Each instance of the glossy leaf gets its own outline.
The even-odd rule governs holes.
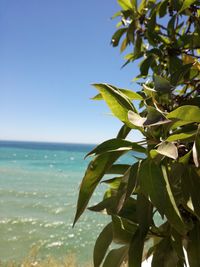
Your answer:
[[[196,106],[188,105],[184,105],[174,110],[167,115],[168,120],[169,119],[173,119],[171,118],[177,119],[188,122],[192,123],[193,122],[199,122],[200,124],[200,108]]]
[[[123,94],[122,93],[111,86],[107,84],[94,84],[95,88],[97,88],[101,94],[103,98],[111,110],[114,115],[122,121],[126,123],[127,121],[128,123],[127,115],[129,110],[134,110],[134,108],[132,104],[128,98]]]
[[[147,106],[147,110],[148,112],[147,117],[144,123],[143,122],[143,126],[152,126],[165,124],[170,122],[170,120],[169,120],[159,111],[155,108],[150,106]]]
[[[140,115],[130,110],[128,112],[128,119],[132,125],[139,127],[143,127],[143,125],[146,120],[147,119],[140,116]]]
[[[133,91],[126,89],[117,88],[117,90],[118,90],[126,96],[131,100],[143,100],[143,97],[139,94]],[[103,100],[103,98],[101,94],[97,94],[96,96],[91,99],[95,100]]]
[[[144,160],[141,165],[139,173],[139,182],[142,190],[148,198],[149,197],[154,206],[157,208],[161,215],[165,215],[170,222],[177,231],[181,234],[185,232],[184,224],[183,223],[170,188],[169,182],[167,181],[167,177],[164,177],[163,173],[160,167],[155,164],[152,160]]]
[[[131,9],[132,9],[132,5],[130,0],[117,0],[119,5],[123,8],[122,9],[126,10]]]
[[[99,267],[101,264],[111,243],[113,238],[112,229],[112,223],[109,223],[103,230],[100,234],[96,241],[93,254],[93,259],[94,267]]]
[[[176,146],[172,143],[167,142],[163,142],[158,146],[157,151],[158,153],[173,159],[177,159],[178,157],[178,150]]]
[[[113,153],[107,153],[98,156],[93,160],[89,164],[81,184],[77,203],[77,208],[73,225],[75,225],[75,224],[81,215],[84,211],[95,189],[107,170],[111,167],[114,162],[124,153],[122,152],[115,152]],[[124,125],[119,132],[117,137],[120,138],[125,138],[129,132],[129,129]]]
[[[120,28],[120,29],[116,31],[112,37],[111,42],[114,47],[118,46],[119,43],[121,38],[123,35],[127,30],[126,28]]]
[[[146,149],[136,143],[122,139],[114,138],[116,139],[111,139],[106,141],[99,145],[86,155],[86,157],[90,155],[99,155],[107,152],[122,151],[129,151],[131,150],[136,151],[141,153],[145,153],[146,151]]]
[[[140,163],[137,162],[131,166],[126,172],[122,178],[121,181],[116,197],[117,198],[116,211],[119,212],[122,208],[125,202],[128,198],[132,194],[134,190],[137,186],[138,172],[138,170]]]
[[[195,136],[196,132],[197,131],[194,131],[190,132],[185,132],[184,134],[184,132],[177,134],[170,135],[166,140],[167,142],[171,142],[179,140],[184,140]]]

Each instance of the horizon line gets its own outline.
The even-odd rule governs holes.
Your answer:
[[[25,142],[30,143],[39,143],[54,144],[67,144],[82,145],[99,145],[96,143],[87,143],[75,142],[59,141],[45,141],[39,140],[41,141],[35,140],[14,140],[8,139],[10,140],[6,139],[0,139],[0,142],[16,142],[27,143]]]

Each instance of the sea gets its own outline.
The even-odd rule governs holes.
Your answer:
[[[94,148],[95,145],[27,142],[5,141],[0,141],[0,262],[3,264],[10,261],[20,262],[34,251],[37,250],[37,257],[41,259],[51,256],[56,259],[61,259],[69,255],[75,255],[79,263],[83,263],[92,262],[92,254],[95,240],[103,228],[109,220],[109,217],[103,214],[97,214],[87,210],[78,221],[74,228],[72,226],[75,214],[79,188],[87,166],[90,159],[84,159],[85,155]],[[89,205],[94,205],[102,199],[105,185],[100,184],[94,194]],[[128,163],[134,162],[134,157],[128,153],[122,160]]]

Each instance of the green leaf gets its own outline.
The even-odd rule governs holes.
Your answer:
[[[102,201],[95,205],[87,208],[89,209],[87,210],[98,212],[103,212],[105,209],[108,214],[115,214],[115,199],[117,199],[113,196],[109,196],[111,197],[104,198]]]
[[[81,184],[78,198],[77,207],[77,208],[73,225],[74,226],[77,221],[86,208],[89,201],[96,187],[104,175],[105,173],[112,165],[123,153],[124,152],[115,152],[111,153],[106,153],[98,156],[93,160],[89,164]],[[118,134],[118,138],[125,138],[128,133],[129,133],[129,129],[124,125],[121,129]]]
[[[172,16],[172,17],[169,21],[168,26],[167,24],[168,36],[172,37],[173,36],[174,38],[175,32],[175,23],[177,16],[176,15]]]
[[[116,139],[111,139],[106,141],[99,145],[86,155],[86,157],[90,155],[98,155],[109,152],[120,151],[129,151],[131,150],[136,151],[141,153],[145,153],[146,151],[146,149],[136,143],[122,139],[114,138]]]
[[[140,56],[141,58],[142,53],[141,55],[142,51],[142,37],[138,34],[137,33],[134,47],[134,60],[139,58]]]
[[[121,248],[111,250],[107,256],[103,264],[103,267],[121,267],[122,263],[123,263],[127,256],[128,247],[126,246],[122,246],[124,247],[119,247]]]
[[[177,71],[174,72],[171,76],[171,80],[170,80],[172,85],[175,86],[176,86],[183,83],[184,81],[184,79],[185,75],[189,75],[188,74],[191,70],[191,68],[193,64],[191,63],[190,63],[179,67]],[[171,64],[174,63],[174,60],[171,60]],[[174,67],[176,66],[174,65],[173,65]]]
[[[184,132],[176,134],[170,135],[166,140],[167,142],[171,142],[181,140],[190,139],[190,138],[195,136],[196,132],[197,131],[192,131],[190,132],[185,132],[184,134]]]
[[[111,244],[113,238],[112,229],[112,223],[109,223],[103,230],[100,234],[96,241],[94,249],[93,256],[94,267],[99,267],[101,264],[105,256],[110,244]]]
[[[119,43],[122,36],[127,30],[127,28],[121,28],[117,30],[112,37],[111,42],[111,43],[113,46],[114,47],[118,46]]]
[[[142,76],[147,76],[149,71],[149,69],[151,66],[152,62],[154,59],[155,58],[151,55],[149,56],[143,60],[140,66],[140,71]]]
[[[141,189],[147,197],[149,197],[151,201],[159,211],[161,215],[165,214],[165,215],[173,227],[181,234],[185,233],[185,228],[181,217],[177,207],[167,178],[166,173],[163,174],[163,172],[159,166],[155,164],[152,160],[144,160],[141,165],[139,172],[139,182]]]
[[[116,89],[119,91],[131,100],[143,100],[143,97],[139,94],[131,90],[118,88]],[[103,100],[103,98],[101,94],[98,94],[91,99],[93,100]]]
[[[148,110],[147,118],[144,123],[143,126],[152,126],[164,124],[169,123],[170,121],[166,119],[166,117],[159,111],[155,108],[151,106],[147,106],[147,112]]]
[[[178,266],[177,263],[178,263],[178,259],[177,255],[174,250],[171,243],[170,237],[167,237],[165,238],[159,242],[153,255],[152,264],[151,266],[154,267],[161,267],[170,266],[168,267],[174,266],[172,267]]]
[[[173,159],[177,159],[178,157],[178,150],[176,146],[172,143],[167,142],[163,142],[158,146],[157,151],[158,153],[162,155],[166,156]]]
[[[123,10],[128,10],[133,8],[132,4],[131,4],[130,0],[117,0],[118,4],[120,5]]]
[[[155,90],[162,93],[170,93],[173,87],[170,83],[169,81],[162,77],[157,75],[154,75],[154,80]]]
[[[200,165],[200,125],[199,125],[196,135],[192,151],[193,151],[193,159],[196,167],[198,168]]]
[[[183,4],[180,10],[179,9],[179,13],[180,13],[185,10],[185,9],[190,7],[192,4],[196,2],[196,0],[184,0],[183,3]]]
[[[139,164],[141,163],[137,162],[131,166],[124,175],[121,180],[120,187],[119,185],[118,191],[116,196],[117,200],[116,211],[119,212],[122,208],[125,202],[133,192],[135,188],[136,190],[137,184],[138,172]]]
[[[124,218],[117,216],[112,216],[113,237],[113,241],[118,244],[126,244],[130,243],[131,240],[138,227],[138,225]]]
[[[187,194],[188,194],[192,201],[193,209],[200,219],[200,196],[199,192],[200,184],[200,180],[198,175],[194,169],[193,168],[189,168],[189,166],[186,166],[183,173],[182,177],[182,181],[183,189],[182,189],[184,192],[184,187],[186,191],[187,189]]]
[[[105,173],[107,174],[124,174],[130,167],[130,165],[126,164],[114,164],[116,165],[112,165],[110,169]]]
[[[137,217],[141,234],[145,235],[144,236],[144,238],[147,234],[150,226],[154,224],[153,221],[153,206],[151,202],[141,193],[138,193],[137,198],[137,202],[136,207]]]
[[[124,51],[129,43],[129,41],[127,37],[125,37],[121,45],[120,50],[121,53]]]
[[[189,232],[188,237],[188,242],[187,251],[188,259],[190,267],[199,267],[200,259],[200,225],[198,221],[196,221],[195,220],[193,229]]]
[[[128,123],[128,120],[127,115],[129,110],[134,110],[133,104],[131,102],[127,97],[118,90],[117,90],[113,87],[111,85],[105,84],[94,84],[94,87],[99,90],[103,98],[111,110],[112,112],[117,118],[126,123]]]
[[[140,116],[140,115],[130,110],[128,112],[128,119],[131,124],[137,127],[143,127],[143,125],[146,120],[147,119]]]
[[[128,257],[129,266],[132,267],[141,267],[142,258],[144,246],[144,242],[145,240],[146,234],[144,234],[139,228],[134,235],[131,241],[129,249],[129,255],[128,253],[129,259]]]
[[[121,181],[122,177],[115,177],[115,178],[104,180],[100,183],[103,183],[107,184],[111,187],[109,188],[118,189],[119,186]]]
[[[160,18],[164,17],[166,14],[167,10],[168,0],[164,0],[163,2],[162,0],[159,8],[159,14]]]
[[[200,108],[196,106],[188,105],[184,105],[174,110],[167,115],[167,118],[170,119],[175,118],[173,119],[178,119],[183,121],[192,123],[193,122],[199,122],[200,124]]]

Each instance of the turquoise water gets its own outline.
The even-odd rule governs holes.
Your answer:
[[[75,254],[79,262],[86,262],[91,261],[92,255],[92,251],[96,237],[107,221],[107,217],[101,214],[97,215],[88,211],[81,217],[75,228],[71,228],[75,212],[78,190],[80,183],[85,171],[88,161],[83,159],[86,153],[90,151],[94,146],[90,145],[58,144],[15,142],[5,142],[1,141],[0,144],[0,261],[4,262],[10,260],[18,261],[26,257],[33,247],[39,248],[39,256],[44,257],[51,255],[58,258],[61,258],[70,253]],[[104,188],[102,184],[94,194],[91,205],[99,201],[102,197]],[[133,161],[133,157],[127,156],[128,162]]]

